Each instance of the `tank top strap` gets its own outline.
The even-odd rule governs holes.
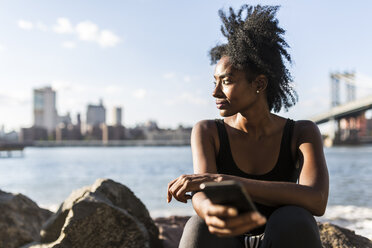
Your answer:
[[[288,119],[288,140],[290,144],[291,144],[293,133],[295,122],[294,120],[290,119]]]
[[[224,124],[224,120],[222,119],[215,119],[215,122],[217,126],[218,133],[220,146],[218,154],[220,155],[220,153],[224,153],[228,151],[229,151],[229,142],[227,133],[226,128]]]
[[[283,150],[283,155],[290,159],[290,161],[294,161],[294,160],[291,147],[292,141],[293,133],[295,122],[294,120],[288,118],[285,126],[282,141],[283,141],[282,145],[284,149]]]

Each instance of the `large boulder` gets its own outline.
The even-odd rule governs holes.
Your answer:
[[[41,243],[29,247],[36,248],[75,248],[85,248],[98,247],[117,248],[121,247],[146,248],[154,248],[161,247],[161,243],[158,237],[158,230],[150,216],[148,211],[144,205],[133,193],[130,189],[123,185],[108,179],[98,179],[93,185],[74,191],[61,205],[58,210],[47,222],[44,226],[41,232]]]
[[[14,194],[5,192],[0,190],[0,247],[13,248],[17,248],[23,245],[40,239],[39,233],[42,225],[52,214],[50,211],[40,208],[37,204],[27,197],[21,194]]]
[[[322,243],[324,248],[372,248],[372,241],[362,236],[354,234],[356,232],[328,223],[318,223],[319,230]]]

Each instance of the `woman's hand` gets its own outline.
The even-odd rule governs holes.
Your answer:
[[[219,205],[214,204],[209,201],[203,205],[204,218],[210,232],[220,237],[224,237],[235,236],[240,235],[256,228],[266,223],[266,218],[256,211],[247,213],[239,214],[236,208],[227,206]]]
[[[200,190],[200,184],[204,183],[205,182],[213,182],[211,181],[217,182],[222,180],[220,175],[216,174],[204,173],[202,174],[182,175],[179,177],[175,179],[168,184],[167,195],[167,200],[168,204],[171,200],[173,195],[173,197],[178,201],[186,203],[187,199],[191,199],[191,195],[185,193],[189,192],[198,191]]]

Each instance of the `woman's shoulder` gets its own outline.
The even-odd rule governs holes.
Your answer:
[[[306,141],[310,141],[315,139],[319,139],[321,136],[318,126],[312,121],[310,120],[297,120],[293,122],[295,122],[293,134],[296,138],[297,142],[297,144],[300,144]]]
[[[319,130],[318,127],[313,121],[309,120],[295,120],[294,123],[295,123],[294,128],[298,131],[302,133],[305,132],[311,132]]]
[[[195,138],[208,139],[214,143],[218,143],[218,131],[217,127],[216,120],[212,119],[214,120],[203,120],[199,121],[193,126],[192,133],[192,138]]]
[[[213,135],[217,134],[217,129],[216,120],[212,120],[208,119],[209,120],[202,120],[197,122],[193,127],[193,132],[200,132],[204,134],[205,135]]]
[[[215,153],[218,151],[219,147],[219,143],[218,132],[216,122],[215,120],[201,120],[194,125],[192,130],[191,141],[192,146],[196,146],[200,145],[204,147],[213,147],[213,149]]]

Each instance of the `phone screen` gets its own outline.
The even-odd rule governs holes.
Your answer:
[[[253,211],[257,211],[256,207],[246,191],[244,189],[241,184],[235,181],[230,181],[217,182],[219,183],[211,182],[201,184],[201,189],[211,201],[213,203],[227,206],[231,206],[237,208],[238,212],[241,213]]]

